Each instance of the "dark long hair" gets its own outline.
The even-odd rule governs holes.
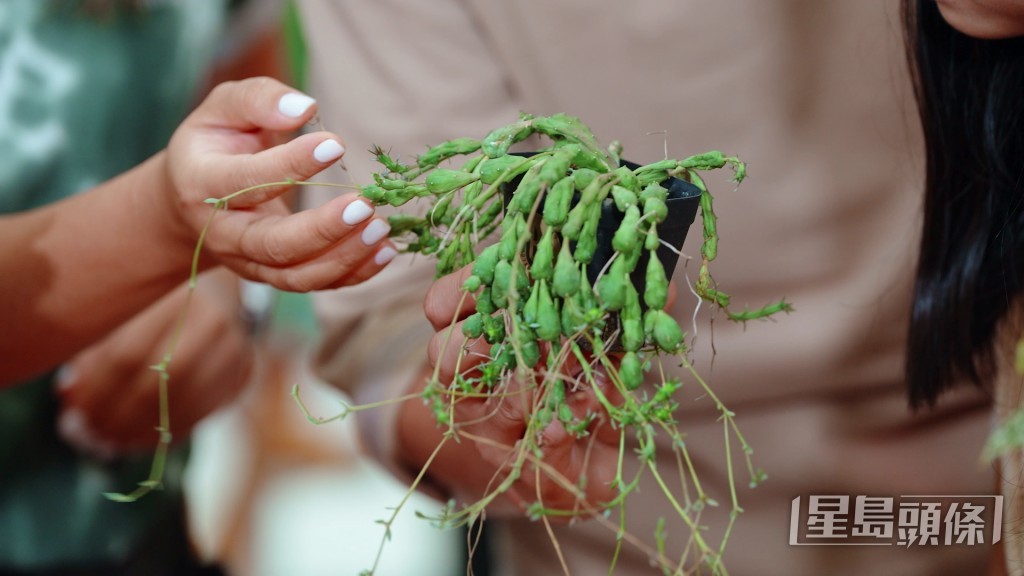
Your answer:
[[[923,232],[915,284],[906,371],[911,406],[932,405],[943,391],[964,380],[981,386],[995,373],[994,350],[997,327],[1024,292],[1024,69],[1024,39],[979,40],[957,32],[943,20],[934,0],[903,0],[908,52],[926,145],[926,167]]]

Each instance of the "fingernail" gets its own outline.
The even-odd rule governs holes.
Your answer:
[[[300,93],[288,93],[281,97],[278,104],[278,108],[279,112],[286,116],[293,118],[301,117],[315,102],[315,99]]]
[[[357,224],[369,218],[373,213],[373,208],[361,200],[356,200],[345,207],[342,216],[344,223],[351,225]]]
[[[341,157],[345,150],[341,144],[331,138],[320,143],[313,151],[314,158],[318,161],[324,163],[332,161]]]
[[[57,371],[55,375],[55,380],[56,390],[59,392],[63,392],[69,389],[73,385],[77,375],[73,367],[68,364],[63,364]]]
[[[81,451],[85,452],[104,460],[111,460],[116,454],[116,450],[112,444],[100,440],[90,428],[83,412],[77,408],[70,408],[63,411],[58,418],[57,426],[59,435],[65,442]]]
[[[383,265],[389,263],[397,255],[397,251],[393,248],[388,245],[377,252],[374,258],[374,260],[377,265]]]
[[[376,219],[367,225],[364,229],[361,236],[362,242],[368,246],[375,244],[387,236],[390,230],[390,226],[384,220]]]

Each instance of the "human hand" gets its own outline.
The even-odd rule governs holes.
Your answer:
[[[482,397],[460,397],[453,405],[452,424],[462,438],[475,449],[475,457],[462,457],[459,473],[430,469],[431,476],[444,478],[454,492],[479,498],[511,472],[525,434],[535,434],[536,444],[543,452],[542,460],[534,460],[531,453],[519,478],[505,494],[521,511],[538,502],[548,510],[571,511],[565,518],[595,513],[619,494],[615,483],[621,429],[614,428],[599,396],[612,404],[621,403],[621,395],[600,366],[590,366],[592,379],[583,379],[583,368],[572,358],[564,364],[563,374],[547,374],[541,365],[535,368],[535,377],[525,380],[513,377],[501,391]],[[469,376],[490,353],[490,345],[481,339],[467,340],[462,331],[462,321],[476,310],[473,296],[459,289],[470,272],[469,267],[440,279],[428,291],[424,306],[426,315],[436,330],[428,349],[430,365],[442,386],[452,383],[458,373]],[[559,418],[554,418],[540,430],[531,429],[539,385],[546,378],[561,378],[565,384],[567,404],[577,422],[591,419],[584,435],[570,432]]]
[[[107,337],[77,355],[62,369],[58,382],[61,410],[57,427],[65,441],[86,453],[108,459],[129,452],[151,450],[159,439],[155,427],[159,417],[158,374],[149,368],[161,361],[175,335],[187,294],[183,285],[127,322]],[[236,397],[248,379],[253,363],[253,353],[239,315],[232,285],[225,285],[227,273],[213,279],[208,272],[199,279],[171,366],[169,384],[171,432],[183,439],[198,421]]]
[[[315,115],[315,101],[268,77],[219,84],[175,132],[166,151],[166,177],[170,190],[170,212],[179,219],[187,242],[194,245],[214,209],[206,199],[225,197],[246,188],[276,182],[305,180],[336,162],[345,151],[340,138],[328,132],[313,132],[275,146],[275,138],[300,128]],[[371,219],[373,207],[354,193],[341,195],[320,207],[292,214],[280,197],[291,187],[286,185],[259,188],[228,200],[227,209],[216,212],[203,243],[204,266],[220,262],[245,278],[265,282],[285,290],[301,292],[356,284],[376,274],[396,253],[391,243],[383,240],[389,229],[385,220]]]

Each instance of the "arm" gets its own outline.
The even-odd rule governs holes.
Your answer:
[[[138,167],[81,195],[26,213],[0,217],[0,292],[6,296],[0,301],[0,315],[9,328],[0,334],[0,353],[6,360],[0,369],[0,381],[9,383],[69,356],[98,335],[104,334],[182,281],[190,262],[189,245],[195,241],[164,201],[171,194],[165,173],[165,154],[161,153]]]
[[[29,212],[0,218],[0,290],[4,295],[0,315],[8,329],[0,332],[0,384],[8,383],[55,365],[126,320],[188,277],[193,250],[213,211],[206,198],[222,197],[251,185],[288,179],[305,180],[336,161],[344,151],[337,136],[323,132],[309,133],[281,145],[268,147],[273,134],[298,129],[316,113],[312,101],[292,96],[293,90],[267,78],[219,85],[174,134],[167,149],[132,170],[81,195]],[[373,212],[351,192],[314,209],[292,214],[278,197],[290,188],[282,185],[238,198],[213,217],[199,262],[200,270],[222,263],[244,277],[298,292],[356,284],[378,272],[394,252],[374,234],[362,235]]]

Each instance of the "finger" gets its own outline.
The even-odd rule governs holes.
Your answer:
[[[462,290],[462,285],[466,278],[471,275],[472,265],[467,265],[461,269],[437,280],[429,289],[424,301],[424,313],[436,331],[451,324],[454,320],[460,320],[475,312],[476,301],[473,295]]]
[[[59,437],[67,444],[79,452],[104,461],[113,459],[119,452],[118,447],[104,440],[100,434],[94,432],[88,420],[87,414],[77,407],[64,407],[59,414],[56,426]]]
[[[182,287],[170,293],[144,312],[120,327],[103,340],[79,354],[68,363],[59,382],[59,392],[62,404],[62,413],[58,422],[59,429],[68,441],[83,450],[96,454],[96,450],[89,450],[89,444],[105,447],[106,454],[119,445],[121,423],[114,413],[118,406],[131,402],[138,392],[155,389],[158,376],[148,367],[160,361],[160,354],[165,348],[165,331],[157,328],[172,323],[186,298],[186,289]],[[85,438],[80,443],[71,437]]]
[[[664,310],[669,311],[674,304],[676,300],[677,296],[677,292],[678,286],[675,280],[670,280],[668,288],[666,302]]]
[[[460,322],[452,326],[443,328],[432,337],[428,345],[428,359],[431,367],[436,367],[439,381],[443,383],[451,383],[457,374],[464,374],[468,376],[476,367],[488,359],[490,345],[482,338],[478,338],[468,341],[462,331],[462,323]]]
[[[379,264],[374,260],[373,249],[361,246],[352,250],[346,246],[356,243],[350,241],[311,261],[293,266],[281,268],[248,262],[237,270],[244,278],[265,283],[289,292],[303,293],[336,288],[358,284],[380,271],[386,264]]]
[[[485,419],[481,425],[487,427],[489,436],[499,441],[504,445],[510,447],[522,438],[526,431],[528,423],[527,414],[531,413],[530,406],[534,395],[527,389],[514,385],[510,382],[507,386],[496,391],[490,395],[484,403]]]
[[[286,267],[307,261],[335,248],[344,241],[348,242],[359,232],[359,238],[374,212],[370,203],[354,194],[346,194],[318,207],[287,215],[269,215],[256,212],[226,212],[218,215],[217,220],[209,227],[208,240],[210,248],[216,252],[239,253],[246,259],[258,264],[275,267]],[[381,240],[380,233],[385,223],[374,225],[373,232],[378,235],[366,240]],[[232,244],[238,244],[233,251]]]
[[[108,398],[107,404],[102,412],[93,413],[101,417],[95,420],[94,427],[100,437],[117,447],[119,451],[132,450],[152,449],[159,439],[159,434],[156,430],[160,422],[159,399],[159,373],[141,366],[122,382],[124,386],[123,391],[113,398]]]
[[[63,380],[61,388],[62,402],[65,408],[80,410],[85,416],[85,421],[99,432],[106,420],[105,416],[111,406],[124,400],[133,393],[134,383],[139,382],[139,373],[155,374],[147,368],[160,358],[155,357],[149,358],[131,353],[132,350],[156,350],[161,340],[159,332],[131,329],[135,326],[128,326],[113,335],[112,339],[87,350],[75,357],[67,366],[66,373],[71,375]],[[127,345],[131,347],[127,353],[122,352]],[[123,337],[132,337],[131,342],[126,342]]]
[[[534,486],[533,492],[547,505],[555,509],[576,510],[579,514],[587,515],[614,499],[619,494],[614,482],[617,468],[618,447],[600,443],[589,437],[580,439],[566,435],[566,441],[545,445],[543,460],[554,468],[551,472],[543,471],[523,477]],[[548,428],[561,427],[560,423],[552,423]]]
[[[613,406],[621,406],[625,401],[619,389],[615,386],[602,367],[597,367],[592,371],[591,387],[579,389],[567,395],[567,401],[578,418],[593,416],[587,431],[599,441],[607,445],[618,445],[620,436],[619,432],[611,424],[611,417],[607,410],[605,402]]]
[[[252,260],[244,261],[236,271],[249,279],[260,281],[290,292],[308,292],[357,284],[376,274],[388,264],[397,252],[392,243],[379,239],[379,233],[370,235],[372,223],[356,228],[354,232],[326,251],[298,264],[282,266],[261,264]]]
[[[182,339],[174,354],[174,360],[168,367],[168,406],[172,441],[183,440],[198,421],[234,397],[244,384],[251,361],[240,324],[236,320],[215,307],[220,304],[197,299]],[[104,424],[97,423],[97,433],[123,451],[152,450],[161,437],[156,429],[160,421],[159,374],[141,365],[131,379],[132,384],[122,397],[108,405]]]
[[[170,425],[175,440],[185,439],[199,421],[236,398],[248,380],[252,365],[252,350],[239,323],[233,319],[228,322],[221,320],[201,330],[205,332],[191,339],[191,347],[184,341],[176,354],[181,363],[172,367],[169,395]],[[151,431],[153,422],[144,419],[142,424],[148,423]]]
[[[136,421],[146,417],[149,431],[156,425],[159,415],[154,402],[151,410],[147,410],[145,401],[148,395],[155,395],[158,376],[146,367],[152,364],[140,358],[138,364],[120,361],[114,356],[97,353],[70,368],[81,374],[64,396],[65,402],[58,421],[58,428],[64,440],[82,452],[103,459],[112,458],[128,449],[141,447],[140,438],[150,438]]]
[[[61,406],[56,423],[58,434],[64,442],[73,447],[79,452],[103,460],[110,460],[118,454],[118,446],[110,440],[102,425],[107,423],[105,418],[97,418],[97,414],[104,415],[106,406],[100,406],[98,412],[95,408],[97,396],[101,399],[106,397],[95,393],[94,372],[82,369],[87,365],[77,358],[74,363],[69,363],[62,368],[58,380],[58,390],[61,400]],[[115,382],[120,383],[125,381],[119,377]]]
[[[574,509],[585,503],[580,512],[585,513],[587,508],[611,500],[617,493],[613,486],[619,449],[618,444],[603,442],[594,435],[578,437],[566,431],[564,425],[556,419],[543,430],[541,439],[545,461],[552,469],[523,477],[534,486],[534,491],[542,501],[555,508]],[[583,495],[582,502],[578,496]]]
[[[598,441],[617,444],[619,436],[616,430],[610,426],[611,418],[607,411],[606,404],[619,407],[625,401],[621,393],[608,376],[604,366],[591,362],[588,367],[590,377],[586,376],[587,372],[580,364],[578,358],[571,356],[565,362],[562,369],[567,378],[566,383],[566,401],[577,421],[591,418],[588,432],[597,435]]]
[[[316,111],[316,103],[314,99],[274,79],[265,76],[237,81],[225,82],[216,86],[184,123],[203,126],[248,131],[261,128],[280,131],[289,131],[298,129],[312,118]]]
[[[328,132],[318,132],[303,135],[282,144],[251,154],[220,154],[206,160],[216,166],[216,174],[222,174],[225,180],[217,184],[216,189],[231,192],[246,192],[230,199],[229,206],[233,208],[246,208],[263,203],[282,194],[292,187],[288,184],[266,186],[276,182],[304,181],[319,173],[343,156],[345,149],[340,137]]]
[[[325,287],[325,289],[334,289],[359,284],[374,276],[390,263],[398,254],[397,249],[389,242],[383,242],[376,250],[371,258],[367,258],[361,265],[348,275]]]
[[[133,452],[153,449],[160,440],[160,433],[157,429],[160,424],[159,372],[140,368],[132,377],[122,395],[106,407],[102,420],[96,422],[95,429],[99,436],[122,452]],[[168,404],[172,442],[183,439],[183,414],[194,409],[187,395],[180,393],[190,378],[188,367],[170,367]]]
[[[165,331],[148,329],[147,324],[141,316],[132,320],[139,329],[127,331],[119,334],[122,343],[128,338],[136,339],[130,345],[146,354],[124,354],[124,347],[115,345],[106,348],[114,353],[97,367],[106,371],[90,371],[91,377],[104,378],[105,385],[96,387],[93,405],[88,410],[89,422],[96,435],[109,445],[116,447],[119,453],[153,447],[159,437],[155,429],[159,422],[159,388],[160,374],[153,367],[161,363],[161,356],[167,348],[169,337]],[[184,301],[184,292],[178,291],[173,297],[158,302],[157,307],[163,308],[170,305],[181,306]]]
[[[222,302],[207,299],[193,310],[195,320],[188,326],[175,351],[175,362],[171,364],[170,394],[177,398],[178,402],[171,402],[171,414],[172,426],[176,426],[180,432],[211,412],[231,400],[241,391],[252,366],[252,348],[241,321],[233,308],[226,308]]]

